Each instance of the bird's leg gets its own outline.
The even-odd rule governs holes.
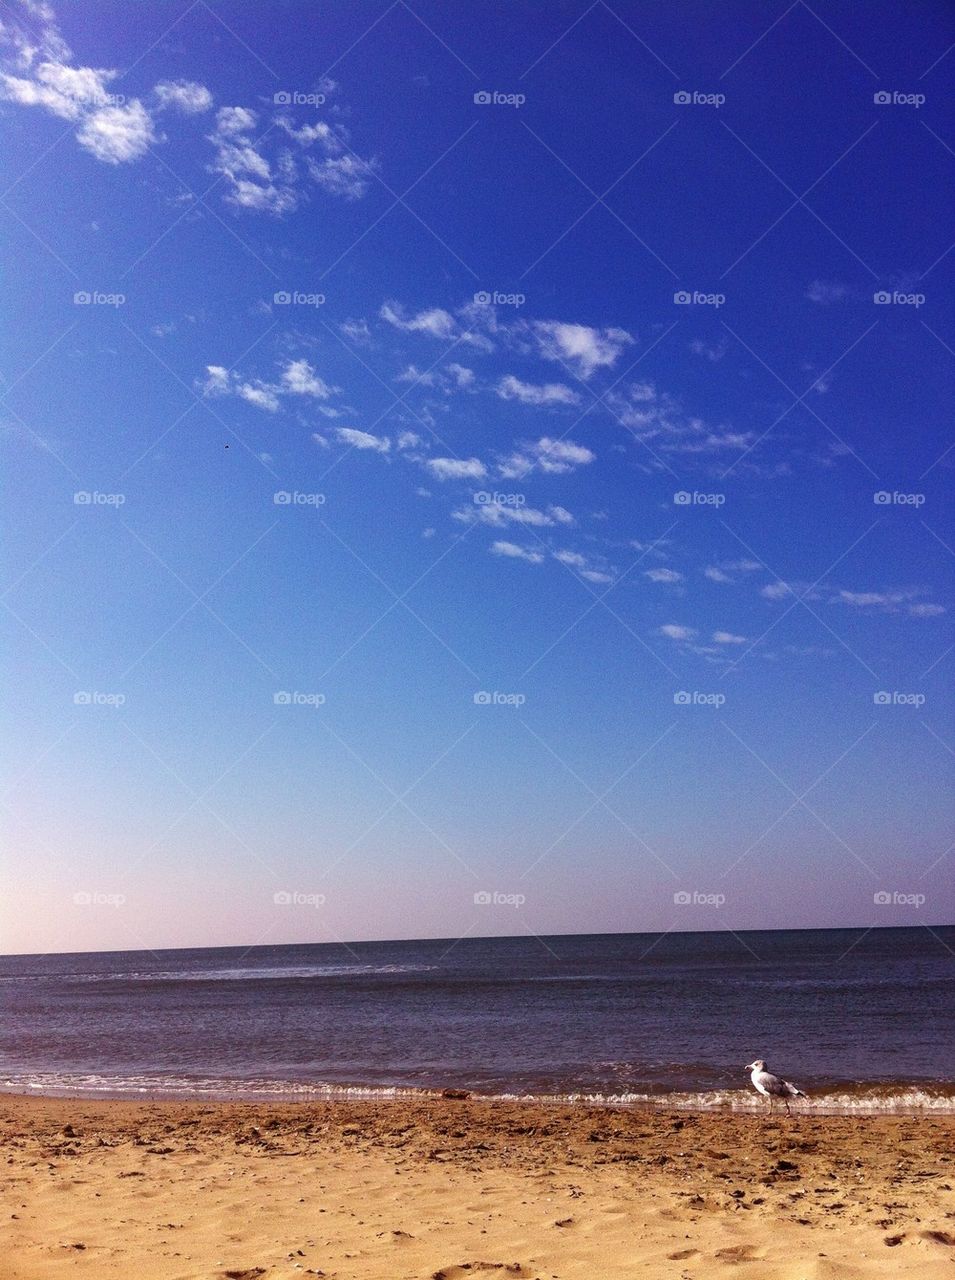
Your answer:
[[[788,1099],[784,1099],[784,1103],[786,1108],[787,1115],[791,1115],[790,1106],[788,1102]]]

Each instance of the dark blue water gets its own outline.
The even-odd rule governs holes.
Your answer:
[[[664,1100],[691,1105],[750,1105],[745,1065],[758,1056],[809,1091],[818,1106],[896,1110],[918,1104],[955,1110],[955,928],[587,936],[319,945],[10,957],[0,959],[0,1087],[18,1090],[307,1097],[331,1090],[463,1087],[489,1094],[584,1095],[620,1100]]]

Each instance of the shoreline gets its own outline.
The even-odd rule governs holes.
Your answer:
[[[946,1116],[759,1114],[557,1105],[476,1097],[344,1099],[292,1103],[81,1099],[2,1094],[0,1098],[3,1203],[0,1280],[139,1275],[144,1280],[236,1279],[310,1275],[346,1280],[491,1279],[562,1280],[725,1276],[751,1261],[760,1280],[808,1280],[812,1277],[939,1276],[955,1257],[955,1121]]]
[[[233,1087],[221,1080],[204,1087],[200,1081],[164,1087],[151,1081],[142,1085],[43,1084],[32,1088],[20,1082],[0,1087],[0,1098],[71,1099],[82,1102],[179,1103],[212,1103],[272,1106],[351,1102],[427,1102],[460,1095],[475,1102],[566,1108],[595,1108],[617,1111],[670,1112],[761,1116],[770,1112],[766,1102],[750,1088],[614,1094],[590,1093],[486,1093],[462,1085],[436,1086],[328,1083],[237,1081]],[[827,1092],[808,1090],[806,1097],[791,1100],[792,1115],[839,1116],[955,1117],[955,1082],[897,1082],[840,1085]]]

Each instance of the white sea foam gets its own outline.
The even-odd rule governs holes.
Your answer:
[[[178,1099],[242,1099],[250,1101],[297,1102],[330,1100],[440,1097],[441,1089],[394,1085],[197,1077],[193,1078],[155,1075],[105,1076],[94,1074],[49,1072],[0,1077],[0,1092],[32,1092],[53,1096],[152,1097]],[[712,1091],[647,1093],[636,1092],[502,1093],[474,1093],[476,1099],[553,1105],[664,1110],[717,1111],[763,1114],[767,1109],[765,1101],[750,1091],[721,1089]],[[955,1114],[955,1092],[951,1086],[928,1087],[900,1085],[814,1092],[809,1098],[792,1100],[793,1113],[836,1115],[911,1114]]]

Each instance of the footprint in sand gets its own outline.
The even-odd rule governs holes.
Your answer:
[[[921,1238],[949,1247],[955,1247],[955,1236],[949,1233],[938,1230],[927,1230],[921,1232]]]
[[[692,1248],[687,1248],[667,1255],[668,1260],[685,1260],[699,1255],[699,1250]]]
[[[258,1278],[266,1274],[265,1269],[260,1267],[246,1268],[228,1269],[220,1273],[224,1280],[258,1280]]]
[[[519,1263],[472,1261],[445,1267],[433,1273],[432,1280],[465,1280],[480,1273],[497,1272],[502,1277],[513,1277],[517,1280],[531,1280],[535,1273]]]
[[[715,1251],[714,1257],[718,1260],[731,1263],[740,1263],[761,1261],[760,1257],[754,1253],[754,1246],[747,1244],[728,1246]]]

